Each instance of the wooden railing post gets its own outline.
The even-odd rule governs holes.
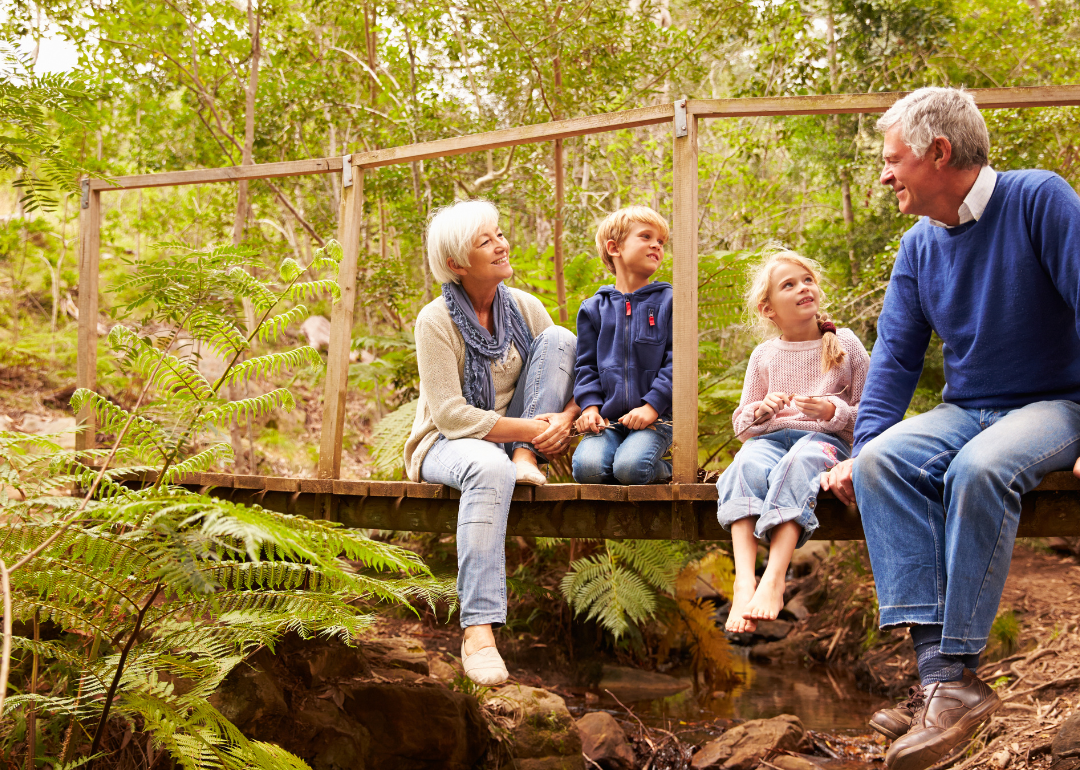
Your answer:
[[[674,301],[673,340],[674,369],[673,374],[673,482],[680,484],[696,483],[698,467],[697,437],[698,415],[698,158],[697,117],[686,112],[685,100],[676,103],[673,144],[673,213],[672,244]]]
[[[568,319],[568,313],[566,305],[566,295],[564,269],[563,234],[564,182],[564,174],[563,139],[555,139],[554,144],[554,154],[556,205],[554,228],[554,267],[559,319],[561,323],[566,323]]]
[[[82,191],[79,224],[80,231],[79,240],[78,334],[77,343],[77,387],[92,389],[96,387],[97,321],[98,314],[101,196],[100,191],[92,189],[87,178],[82,183]],[[94,449],[96,442],[96,422],[90,407],[84,407],[77,416],[77,424],[83,429],[76,437],[76,450]]]
[[[363,169],[353,168],[351,156],[346,156],[343,165],[343,181],[340,201],[338,238],[343,250],[339,272],[340,300],[333,305],[324,398],[324,409],[320,440],[319,479],[334,479],[340,476],[343,431],[345,418],[345,405],[354,308],[356,300],[357,267],[364,199],[363,183],[364,175]]]

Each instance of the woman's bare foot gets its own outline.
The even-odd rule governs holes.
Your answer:
[[[770,575],[768,571],[763,575],[752,598],[744,608],[743,617],[750,620],[775,620],[784,605],[783,597],[786,585],[783,575],[778,576]]]
[[[752,579],[744,582],[736,581],[733,587],[732,604],[725,626],[725,630],[731,633],[749,633],[756,630],[756,622],[746,616],[746,609],[747,605],[755,594],[755,581]]]

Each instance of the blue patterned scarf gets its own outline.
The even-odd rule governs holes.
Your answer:
[[[468,404],[480,409],[493,410],[495,406],[495,394],[491,363],[503,360],[512,340],[522,359],[522,371],[527,365],[533,336],[508,288],[500,282],[492,307],[495,331],[494,336],[480,324],[470,299],[459,283],[447,282],[442,284],[442,294],[451,317],[461,334],[465,344],[464,384],[463,394]]]

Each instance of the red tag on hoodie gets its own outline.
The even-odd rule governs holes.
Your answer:
[[[649,324],[651,327],[656,325],[655,324],[654,315],[651,311],[649,317]]]
[[[631,304],[629,300],[627,300],[626,303],[626,315],[629,316],[631,315]]]

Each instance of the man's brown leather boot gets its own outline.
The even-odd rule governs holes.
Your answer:
[[[894,741],[908,732],[915,714],[924,703],[924,692],[921,685],[914,685],[909,688],[908,698],[900,702],[895,707],[878,710],[872,717],[869,723],[870,727],[890,740]]]
[[[995,692],[966,668],[961,681],[934,683],[923,688],[925,701],[914,717],[909,731],[893,743],[886,755],[885,765],[888,770],[924,770],[940,760],[973,734],[977,727],[1000,707],[1001,701]]]

